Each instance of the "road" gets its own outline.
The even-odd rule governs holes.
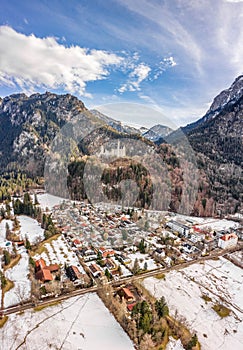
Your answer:
[[[235,248],[231,250],[221,250],[211,253],[210,255],[176,265],[171,267],[163,268],[155,269],[157,270],[148,271],[138,275],[134,275],[129,277],[123,278],[121,280],[108,282],[114,287],[118,287],[124,284],[130,283],[135,280],[143,279],[148,277],[152,277],[162,273],[166,273],[173,270],[178,270],[184,268],[193,264],[212,259],[220,256],[224,256],[228,254],[243,249],[243,244],[240,244]],[[29,302],[4,309],[0,311],[0,315],[8,315],[14,313],[19,312],[30,309],[40,306],[46,306],[53,302],[60,302],[70,298],[71,297],[83,295],[83,294],[97,292],[99,288],[102,288],[102,286],[96,286],[98,285],[92,287],[83,289],[79,289],[72,291],[67,294],[63,294],[56,297],[48,298],[48,300],[43,300],[34,305],[32,302]]]

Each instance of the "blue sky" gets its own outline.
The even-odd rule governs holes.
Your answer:
[[[71,93],[82,99],[88,108],[111,103],[110,115],[118,119],[117,109],[112,107],[116,103],[120,106],[120,102],[138,103],[155,108],[177,125],[184,125],[197,119],[205,113],[216,94],[230,85],[237,76],[242,73],[243,49],[243,1],[237,0],[106,0],[34,1],[2,0],[0,16],[0,96],[22,91],[28,93],[50,91],[61,93]],[[153,118],[139,117],[131,113],[130,121],[139,124],[150,125],[161,122],[159,116]]]

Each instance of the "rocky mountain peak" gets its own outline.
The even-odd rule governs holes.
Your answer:
[[[233,103],[240,99],[243,95],[243,75],[240,75],[240,76],[236,78],[232,85],[227,89],[223,90],[220,94],[215,97],[211,106],[207,113],[208,114],[215,113],[213,112],[219,111],[228,103]]]
[[[230,106],[240,101],[243,96],[243,75],[241,75],[237,77],[233,83],[229,88],[224,90],[217,95],[214,99],[209,109],[203,117],[196,121],[182,128],[182,130],[186,133],[190,132],[195,129],[203,125],[207,122],[213,119],[221,113],[226,107],[226,106]]]
[[[151,141],[156,142],[160,140],[162,140],[166,137],[173,131],[170,127],[159,124],[158,125],[154,125],[154,126],[144,133],[143,132],[143,136]]]
[[[14,94],[4,98],[0,106],[0,115],[3,114],[10,119],[12,126],[19,126],[27,122],[30,123],[37,122],[37,118],[40,122],[41,119],[50,119],[52,120],[61,126],[73,116],[78,114],[86,109],[82,101],[75,97],[69,94],[61,95],[54,94],[54,93],[47,92],[43,94],[38,93],[28,96],[24,94]]]
[[[49,92],[45,92],[44,94],[36,93],[29,96],[22,94],[16,94],[3,98],[0,104],[0,136],[1,154],[0,165],[4,168],[8,168],[15,169],[15,164],[34,174],[42,172],[45,153],[56,134],[65,123],[80,113],[88,111],[81,100],[69,94],[59,95]]]

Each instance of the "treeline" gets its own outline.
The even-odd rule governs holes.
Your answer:
[[[14,215],[25,215],[29,216],[33,218],[40,219],[41,215],[41,209],[38,205],[39,203],[35,194],[34,199],[34,204],[28,192],[27,192],[24,194],[23,201],[22,201],[18,198],[12,202],[13,204]]]
[[[114,164],[104,170],[102,174],[101,181],[103,185],[103,192],[109,200],[122,200],[123,194],[119,183],[125,180],[132,180],[138,184],[139,191],[135,206],[144,208],[148,208],[151,204],[153,193],[153,187],[150,175],[144,166],[141,164],[123,160],[120,164]],[[68,173],[69,173],[67,182],[71,198],[75,200],[82,200],[87,198],[83,181],[84,171],[86,163],[85,159],[73,162],[68,165]],[[128,187],[124,189],[128,197],[133,195],[133,188]],[[90,183],[92,183],[92,178],[95,174],[84,174],[90,177]],[[98,161],[95,166],[100,167]],[[87,184],[88,182],[89,179],[85,179]],[[126,203],[124,203],[125,207]]]
[[[29,190],[30,188],[37,187],[41,187],[43,184],[43,180],[40,178],[32,178],[34,179],[28,178],[26,174],[13,172],[7,173],[9,172],[6,172],[0,175],[0,203],[1,203],[6,200],[11,201],[11,197],[15,196],[16,197],[23,195],[24,192]]]

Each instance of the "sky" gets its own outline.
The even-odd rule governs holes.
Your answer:
[[[134,124],[149,126],[161,123],[160,114],[180,127],[198,119],[205,114],[215,96],[222,90],[230,86],[236,77],[243,73],[243,0],[68,0],[41,0],[1,0],[0,23],[0,96],[6,96],[13,93],[22,92],[29,94],[48,91],[59,93],[70,93],[81,99],[88,108],[99,108],[115,119],[124,118],[117,113],[123,102],[135,106],[140,104],[158,111],[154,116],[139,115],[131,112],[125,119]]]

